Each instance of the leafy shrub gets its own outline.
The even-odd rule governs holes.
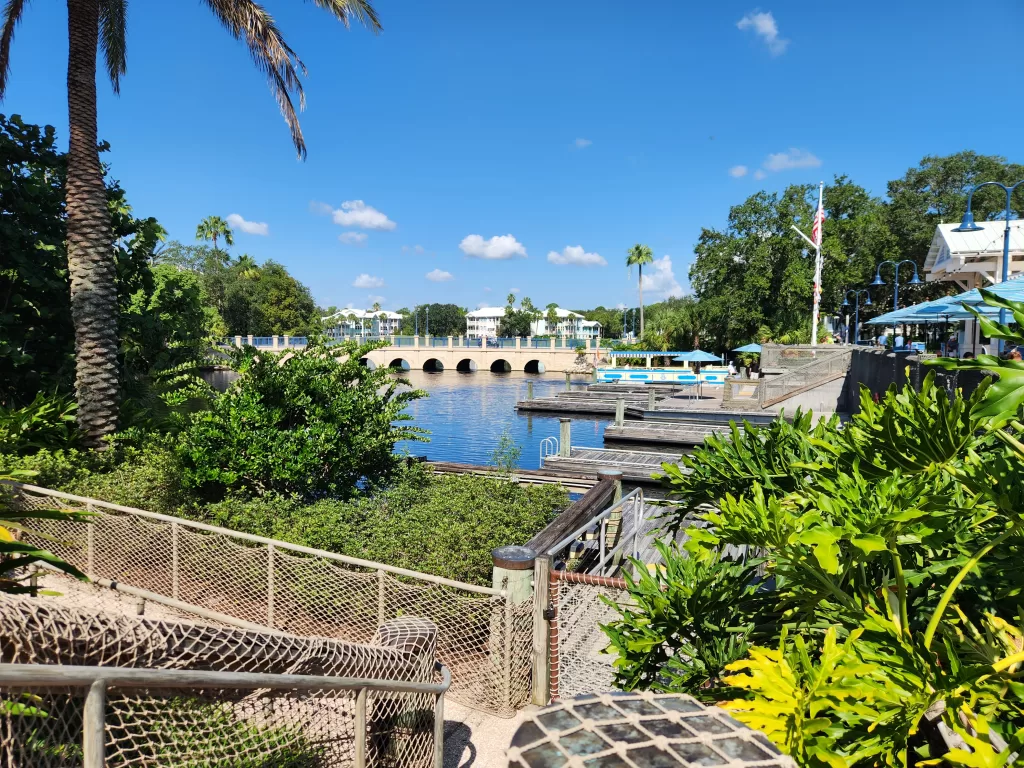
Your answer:
[[[39,392],[32,402],[22,408],[0,406],[0,453],[24,455],[43,449],[57,449],[74,447],[78,442],[79,432],[75,423],[77,406],[72,397],[65,395],[47,395]]]
[[[339,553],[426,572],[462,581],[484,584],[490,582],[492,564],[490,553],[494,548],[511,543],[525,543],[569,503],[567,493],[559,486],[522,487],[504,478],[440,475],[415,465],[398,473],[387,487],[374,488],[348,501],[322,500],[304,506],[295,499],[269,496],[253,499],[228,499],[193,512],[212,524]]]
[[[680,504],[668,521],[677,528],[701,516],[708,527],[689,526],[686,552],[665,551],[665,573],[637,578],[630,587],[639,607],[624,611],[607,629],[616,652],[619,685],[685,691],[725,702],[737,718],[763,731],[804,766],[907,765],[934,758],[971,765],[1001,765],[1024,744],[1024,690],[1017,681],[1024,659],[1024,631],[1016,620],[1024,579],[1017,552],[1024,535],[1024,425],[1015,418],[1024,396],[1024,379],[1011,364],[1000,388],[983,382],[969,401],[945,393],[929,375],[919,391],[890,389],[878,402],[864,389],[859,412],[841,431],[835,421],[811,426],[809,415],[799,414],[792,425],[775,424],[709,440],[682,463],[694,472],[665,467],[669,496]],[[743,547],[761,575],[746,572],[721,554]],[[940,723],[977,751],[948,750],[939,736]],[[724,595],[733,609],[725,612],[706,596]],[[750,646],[743,658],[729,658],[743,643]]]
[[[270,493],[299,496],[307,499],[351,495],[362,478],[385,478],[397,462],[392,453],[396,441],[421,438],[422,429],[394,424],[412,419],[402,411],[407,403],[426,394],[418,390],[398,392],[399,382],[384,369],[371,370],[361,365],[360,359],[383,344],[360,345],[350,342],[330,348],[313,343],[301,351],[277,355],[248,348],[239,355],[237,367],[242,378],[214,401],[211,411],[200,413],[181,436],[178,452],[182,462],[184,484],[215,500],[229,494],[260,495]]]

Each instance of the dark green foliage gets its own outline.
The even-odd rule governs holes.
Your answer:
[[[350,495],[362,478],[384,479],[397,462],[392,453],[396,441],[421,438],[422,429],[395,424],[412,418],[403,412],[406,403],[425,395],[419,390],[398,392],[400,383],[385,369],[372,370],[360,364],[360,359],[378,346],[347,343],[329,348],[313,343],[301,351],[277,355],[246,348],[235,361],[242,378],[215,400],[208,412],[200,413],[180,437],[179,448],[185,486],[197,489],[207,498],[218,499],[231,492],[252,495],[275,493],[311,498]]]
[[[411,312],[406,309],[400,309],[398,313],[404,315],[400,332],[405,335],[412,335],[415,331],[417,318],[420,335],[427,333],[427,311],[429,307],[429,329],[432,336],[457,336],[466,334],[466,310],[454,304],[432,303],[428,305],[418,305]]]
[[[400,471],[386,487],[373,488],[348,501],[322,500],[307,505],[274,496],[251,500],[229,499],[196,512],[213,524],[326,550],[478,584],[490,584],[492,549],[509,543],[525,543],[569,503],[565,490],[558,486],[520,486],[504,478],[438,475],[416,465]]]
[[[73,447],[78,443],[80,435],[75,420],[77,405],[69,395],[46,395],[38,393],[32,402],[20,408],[0,406],[0,454],[26,455],[44,449],[60,449]]]

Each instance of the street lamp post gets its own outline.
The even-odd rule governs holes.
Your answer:
[[[430,335],[429,330],[429,305],[425,309],[425,318],[426,324],[425,335],[428,336]]]
[[[860,297],[862,293],[865,298],[865,306],[871,306],[872,304],[869,292],[865,289],[855,290],[852,289],[847,291],[841,306],[849,309],[849,298],[852,294],[855,299],[855,317],[853,333],[853,344],[856,345],[859,341],[859,313]]]
[[[885,284],[880,275],[881,266],[890,265],[894,266],[894,298],[893,313],[898,309],[898,293],[899,279],[898,275],[900,266],[906,264],[910,264],[914,270],[912,278],[907,284],[913,286],[920,285],[922,281],[919,279],[916,262],[910,259],[906,259],[901,261],[887,260],[880,263],[876,269],[876,276],[870,286],[883,286]],[[894,321],[893,347],[895,351],[895,341],[897,332],[896,327],[896,322]]]
[[[981,231],[983,227],[975,223],[971,207],[974,193],[979,189],[985,186],[996,186],[1004,190],[1006,199],[1004,239],[1001,275],[1001,282],[1005,282],[1009,276],[1009,255],[1011,208],[1011,197],[1014,190],[1024,183],[1024,179],[1010,186],[994,181],[984,182],[971,188],[968,194],[967,207],[960,226],[951,231],[958,232],[972,232]],[[1001,307],[999,314],[999,324],[1005,325],[1007,320],[1006,309]],[[999,339],[999,354],[1003,353],[1004,340]]]

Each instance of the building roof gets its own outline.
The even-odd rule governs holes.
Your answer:
[[[944,223],[937,226],[924,266],[928,281],[960,279],[967,279],[980,272],[993,278],[990,282],[998,280],[999,276],[995,268],[1001,257],[1003,248],[1005,221],[978,221],[981,230],[974,232],[954,232],[960,225],[956,223]],[[1011,258],[1010,273],[1019,271],[1012,263],[1024,257],[1024,220],[1010,220],[1010,248]]]
[[[389,319],[402,319],[403,316],[399,313],[383,310],[375,312],[369,309],[365,310],[353,308],[345,308],[323,319],[328,320],[336,319],[345,320],[352,314],[358,319],[374,319],[379,318],[382,313]]]
[[[505,307],[482,307],[475,310],[468,312],[466,316],[468,318],[482,318],[503,317],[505,312]]]
[[[588,327],[601,327],[601,322],[594,320],[584,320],[581,322],[581,326]]]

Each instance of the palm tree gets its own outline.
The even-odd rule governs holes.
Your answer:
[[[637,265],[639,269],[639,279],[638,283],[639,289],[640,319],[640,338],[643,338],[644,328],[644,308],[642,288],[642,267],[646,264],[652,263],[654,259],[652,250],[648,245],[636,244],[627,251],[627,267],[631,269],[632,265]]]
[[[112,224],[98,148],[97,123],[97,49],[102,45],[106,66],[115,93],[119,93],[120,79],[126,72],[126,24],[128,0],[67,0],[69,37],[68,82],[69,141],[66,189],[67,249],[75,340],[77,417],[86,445],[102,449],[104,436],[116,430],[118,411],[118,318]],[[256,0],[206,0],[206,4],[235,39],[244,41],[257,66],[268,78],[270,87],[279,104],[299,156],[305,158],[306,148],[293,101],[297,95],[301,109],[305,101],[300,76],[306,68],[283,38],[274,21]],[[27,0],[7,0],[3,8],[0,32],[0,99],[4,98],[9,73],[11,41]],[[370,0],[315,0],[317,4],[348,26],[354,17],[376,32],[382,28]]]
[[[381,305],[379,302],[375,302],[372,306],[372,312],[377,313],[381,311]]]
[[[515,298],[516,298],[514,293],[510,292],[507,296],[507,305],[509,306],[513,306],[515,302]]]
[[[247,254],[242,254],[236,260],[235,265],[238,269],[238,273],[241,278],[249,280],[258,280],[260,277],[260,269],[258,263],[252,257]]]
[[[201,221],[196,230],[196,239],[204,241],[212,241],[214,250],[217,250],[217,241],[218,237],[223,237],[227,246],[233,245],[233,232],[225,220],[218,216],[208,216]]]

